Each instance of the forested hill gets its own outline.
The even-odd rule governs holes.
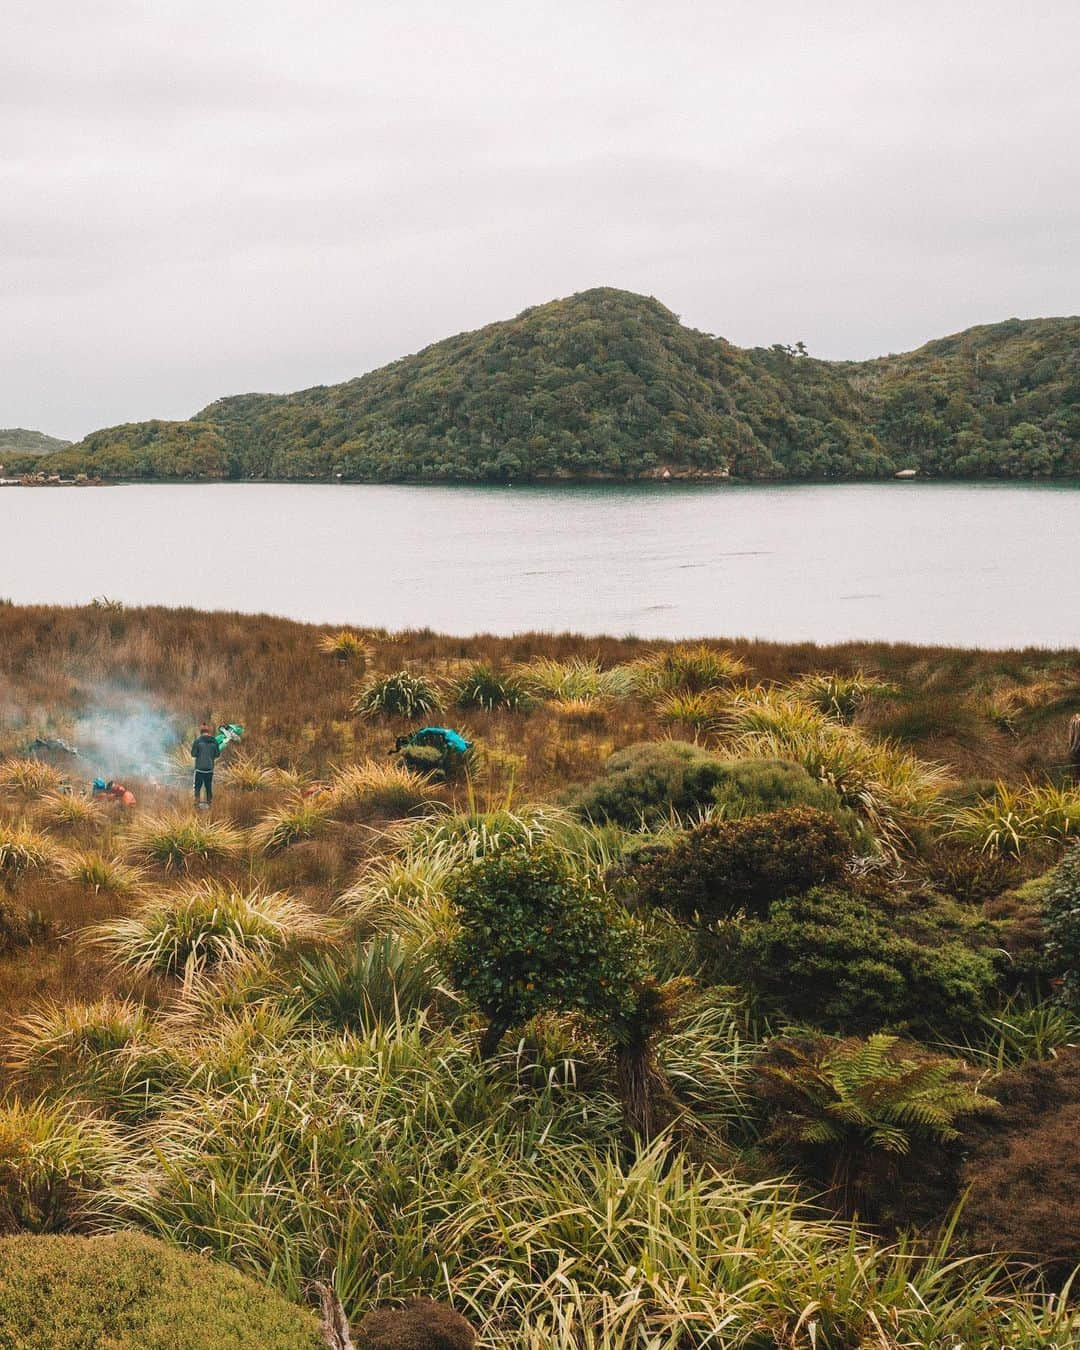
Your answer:
[[[929,343],[912,353],[857,363],[818,361],[798,347],[743,348],[686,327],[657,300],[613,289],[595,289],[524,311],[518,317],[443,341],[352,381],[286,395],[243,395],[214,402],[187,422],[143,422],[99,431],[49,459],[49,468],[135,478],[175,477],[459,481],[726,474],[745,479],[832,479],[886,476],[906,467],[941,476],[1080,475],[1080,319],[1011,320]]]
[[[38,431],[21,428],[0,429],[0,457],[13,454],[45,454],[54,452],[69,446],[71,442],[50,436]]]

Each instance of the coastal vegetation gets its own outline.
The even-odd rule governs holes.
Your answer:
[[[930,478],[1039,478],[1080,476],[1080,319],[1011,319],[935,340],[912,352],[859,362],[822,360],[808,354],[802,344],[745,349],[685,326],[656,299],[600,287],[526,310],[515,318],[451,338],[348,382],[284,395],[248,394],[219,399],[186,421],[149,421],[98,430],[39,464],[31,453],[8,456],[7,472],[83,473],[109,479],[255,479],[459,482],[688,476],[807,480],[873,479],[910,469]]]
[[[686,1350],[690,1347],[1071,1347],[1080,1329],[1073,1274],[1080,1249],[1080,1177],[1074,1144],[1080,1112],[1080,789],[1068,764],[1067,725],[1080,700],[1077,652],[979,652],[861,643],[832,648],[740,641],[682,644],[541,634],[481,638],[313,627],[273,618],[180,609],[0,607],[0,1345],[318,1345],[320,1328],[349,1325],[356,1346],[475,1345],[505,1350]],[[394,741],[434,716],[472,742],[459,772],[447,777],[400,763]],[[246,727],[220,761],[212,812],[194,813],[185,743],[204,720]],[[78,729],[104,704],[115,734],[106,745],[78,746]],[[137,804],[91,799],[95,777],[122,778]],[[27,756],[35,736],[75,743],[46,764]],[[709,716],[671,718],[674,699],[704,701]]]

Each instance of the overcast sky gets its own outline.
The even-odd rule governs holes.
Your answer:
[[[819,356],[860,357],[901,350],[977,322],[1080,311],[1080,184],[1077,169],[1079,3],[1075,0],[830,0],[771,3],[767,0],[454,0],[2,0],[0,25],[0,427],[22,425],[74,438],[95,427],[152,416],[183,417],[227,392],[292,389],[347,378],[438,339],[592,285],[613,285],[655,295],[689,323],[743,345],[802,340]]]

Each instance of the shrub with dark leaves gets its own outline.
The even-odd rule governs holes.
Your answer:
[[[645,903],[663,907],[684,918],[699,917],[706,922],[743,910],[762,915],[774,900],[804,892],[817,885],[840,882],[851,853],[851,842],[834,817],[810,808],[793,808],[735,820],[710,821],[686,833],[665,852],[645,863],[638,875],[639,898]]]
[[[990,1003],[997,979],[991,947],[980,945],[978,928],[964,929],[949,909],[931,903],[891,908],[864,894],[820,888],[773,903],[767,917],[745,921],[723,920],[708,932],[715,971],[720,977],[747,984],[789,1018],[841,1033],[925,1029],[948,1038],[960,1037],[973,1026]]]

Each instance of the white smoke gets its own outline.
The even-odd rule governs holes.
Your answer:
[[[185,732],[183,720],[145,695],[117,687],[95,687],[89,707],[73,720],[69,739],[86,766],[86,776],[119,779],[128,776],[159,778],[168,772],[171,753],[182,743]]]

